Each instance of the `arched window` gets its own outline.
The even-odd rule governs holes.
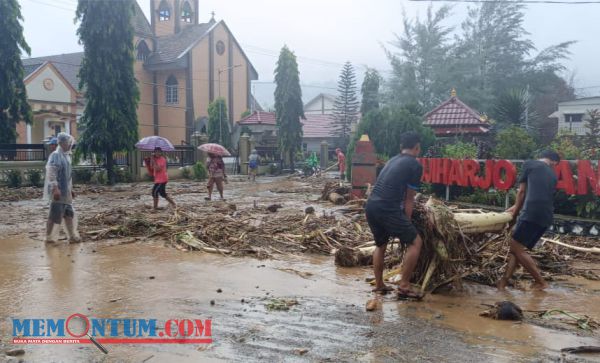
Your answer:
[[[176,78],[172,75],[170,75],[167,80],[166,83],[166,103],[170,104],[174,104],[178,103],[178,83]]]
[[[186,23],[191,23],[192,21],[192,9],[188,1],[185,1],[182,7],[181,16],[181,20]]]
[[[150,54],[150,50],[147,44],[144,40],[142,40],[138,43],[137,47],[137,51],[136,58],[139,61],[145,61],[149,55]]]
[[[165,0],[162,0],[159,6],[158,13],[159,11],[159,20],[162,21],[168,21],[170,18],[170,8],[168,4]]]

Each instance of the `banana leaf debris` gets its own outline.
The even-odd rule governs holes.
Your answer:
[[[338,182],[328,182],[321,193],[319,213],[314,207],[266,206],[253,205],[242,207],[222,202],[204,206],[183,205],[167,213],[154,213],[148,210],[137,210],[122,207],[82,218],[79,225],[89,239],[98,241],[118,238],[159,239],[176,248],[184,250],[195,250],[232,256],[254,256],[260,258],[269,258],[276,254],[294,254],[307,253],[328,255],[334,253],[336,265],[349,267],[370,265],[374,244],[364,213],[364,200],[352,200],[349,187],[340,186]],[[495,213],[474,209],[462,209],[454,208],[434,199],[418,195],[412,219],[424,242],[418,265],[411,280],[425,291],[434,291],[445,286],[458,284],[465,279],[488,285],[494,285],[505,269],[508,259],[508,231],[506,227],[511,218],[507,213]],[[576,275],[591,279],[600,279],[596,270],[574,267],[572,261],[597,261],[598,255],[587,251],[598,246],[598,240],[578,237],[567,240],[570,247],[554,243],[541,243],[532,253],[547,279],[552,280],[561,275]],[[392,283],[399,280],[403,249],[397,240],[388,245],[385,279]],[[523,276],[517,272],[515,280]],[[584,247],[577,251],[573,246]]]

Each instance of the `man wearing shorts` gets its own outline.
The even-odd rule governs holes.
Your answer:
[[[510,243],[510,256],[505,274],[497,283],[498,289],[505,289],[516,268],[520,265],[531,274],[535,281],[533,287],[539,289],[544,289],[548,287],[532,257],[527,253],[526,249],[532,249],[547,230],[553,221],[554,197],[557,182],[557,178],[553,169],[560,161],[560,157],[556,152],[549,150],[541,153],[540,159],[526,161],[518,181],[519,187],[515,203],[516,204],[506,211],[512,214],[514,219],[518,217]]]
[[[336,152],[338,168],[339,169],[340,181],[342,181],[345,179],[346,159],[345,155],[344,154],[340,148],[336,148]]]
[[[366,217],[375,240],[376,246],[373,256],[374,271],[376,283],[374,292],[385,293],[394,289],[384,285],[383,276],[385,252],[390,238],[399,238],[401,243],[407,247],[402,265],[403,267],[401,280],[398,286],[398,297],[419,299],[423,295],[412,290],[410,280],[418,260],[422,244],[422,240],[411,221],[414,203],[414,198],[419,188],[423,170],[421,165],[416,158],[420,153],[420,134],[413,132],[407,132],[401,136],[401,153],[389,160],[381,172],[370,195],[366,205]]]
[[[154,154],[151,160],[151,169],[153,173],[154,179],[154,185],[152,191],[153,202],[153,206],[154,210],[158,209],[159,196],[167,200],[174,209],[176,206],[175,202],[170,198],[166,192],[166,186],[168,182],[167,162],[166,158],[162,154],[162,149],[159,147],[155,147]]]

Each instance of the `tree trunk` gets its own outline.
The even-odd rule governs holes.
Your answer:
[[[114,161],[113,154],[112,150],[108,149],[106,151],[106,163],[107,177],[107,181],[109,185],[113,185],[116,184],[116,177],[114,171]]]
[[[290,168],[292,172],[292,174],[295,170],[294,156],[294,151],[292,150],[289,151],[290,164]]]

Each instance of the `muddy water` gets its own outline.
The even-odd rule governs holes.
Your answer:
[[[480,286],[470,286],[462,295],[429,295],[423,303],[396,302],[388,298],[378,313],[364,313],[364,303],[370,296],[364,280],[370,271],[362,269],[338,269],[328,257],[292,257],[281,261],[229,258],[214,255],[183,252],[148,243],[113,246],[94,244],[46,246],[24,237],[0,241],[0,317],[4,318],[0,330],[0,338],[4,343],[12,340],[10,317],[33,317],[64,318],[76,312],[99,318],[156,318],[160,321],[172,318],[213,318],[213,344],[209,346],[167,345],[109,345],[110,355],[104,356],[92,346],[26,346],[26,360],[35,362],[112,361],[141,362],[178,361],[310,361],[328,359],[335,361],[401,361],[407,352],[421,358],[442,361],[503,361],[526,360],[558,355],[558,350],[564,346],[593,345],[597,339],[525,324],[498,322],[479,317],[481,304],[510,299],[527,309],[538,310],[557,307],[600,317],[600,297],[586,294],[584,288],[554,288],[549,293],[515,292],[505,295]],[[288,312],[269,312],[265,308],[271,297],[296,298],[300,304]],[[429,343],[424,348],[423,338]]]

